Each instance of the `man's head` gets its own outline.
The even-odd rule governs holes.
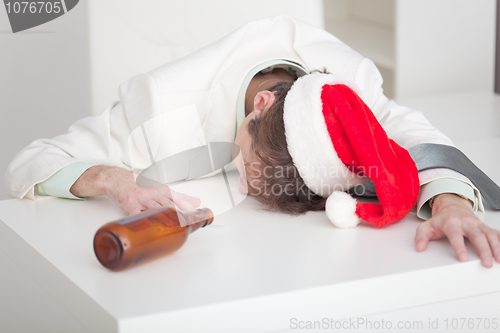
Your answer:
[[[327,216],[335,226],[342,228],[355,227],[361,219],[378,227],[399,221],[409,212],[416,202],[419,190],[418,173],[414,162],[407,151],[389,138],[370,108],[363,100],[361,90],[352,83],[325,72],[303,76],[296,81],[281,82],[263,92],[256,93],[254,104],[254,115],[246,122],[247,139],[244,154],[249,194],[255,197],[269,209],[298,214],[311,210],[326,209]],[[376,186],[380,204],[360,203],[343,192],[354,186],[361,184],[371,179]]]
[[[240,171],[239,191],[253,196],[269,210],[274,210],[296,215],[304,213],[310,210],[324,210],[326,199],[313,193],[305,184],[298,172],[287,149],[287,145],[283,120],[283,109],[285,97],[293,84],[295,77],[284,71],[271,80],[267,80],[267,75],[260,74],[254,78],[256,82],[247,89],[246,110],[247,116],[239,128],[235,142],[241,149],[244,160],[238,160],[237,164]],[[248,103],[251,98],[252,104]]]

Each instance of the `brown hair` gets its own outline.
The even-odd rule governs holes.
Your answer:
[[[307,187],[294,164],[292,158],[288,152],[283,118],[284,100],[294,81],[279,83],[269,89],[276,97],[275,103],[264,115],[250,121],[248,125],[249,133],[252,139],[252,150],[259,161],[257,169],[252,165],[246,165],[249,195],[253,196],[269,210],[273,210],[295,215],[302,214],[308,211],[324,210],[326,199],[314,193]]]

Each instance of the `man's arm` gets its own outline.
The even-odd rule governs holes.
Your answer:
[[[138,186],[131,172],[118,167],[100,166],[93,166],[85,171],[70,188],[70,192],[77,197],[84,197],[101,195],[105,195],[112,199],[120,208],[130,214],[134,214],[144,210],[161,206],[167,206],[175,204],[182,210],[192,210],[201,204],[199,199],[173,191],[167,186],[150,180],[146,188]]]
[[[59,197],[61,187],[56,186],[63,178],[63,183],[67,183],[66,192],[77,178],[73,177],[74,172],[67,172],[65,176],[61,177],[56,173],[70,169],[77,164],[90,166],[102,164],[125,167],[126,166],[115,151],[112,138],[116,136],[110,129],[111,119],[114,107],[112,103],[101,115],[94,117],[88,117],[80,120],[71,125],[67,133],[51,139],[40,139],[33,142],[17,154],[8,166],[5,174],[7,189],[12,196],[19,198],[27,197],[34,200],[34,187],[41,183],[41,195],[47,190]],[[76,177],[80,176],[84,170],[77,170]],[[50,181],[52,177],[60,179],[54,183]]]
[[[444,193],[435,197],[432,209],[432,218],[422,223],[417,229],[415,239],[416,250],[420,252],[426,249],[429,241],[441,239],[447,237],[457,256],[460,261],[468,261],[468,256],[464,241],[464,237],[469,239],[477,250],[481,259],[482,264],[486,267],[492,267],[493,262],[492,257],[500,264],[500,231],[492,229],[480,221],[473,212],[471,202],[454,194]]]
[[[84,199],[75,196],[70,192],[70,188],[79,177],[89,168],[93,166],[92,164],[80,161],[77,161],[63,168],[44,181],[35,185],[34,190],[35,194],[45,196],[50,196],[62,198],[81,200]]]
[[[426,220],[432,217],[432,210],[429,204],[430,200],[440,194],[445,193],[453,193],[469,199],[472,205],[474,213],[484,213],[484,207],[482,204],[481,200],[478,199],[481,195],[478,189],[471,185],[471,181],[466,177],[459,173],[449,169],[432,169],[419,172],[419,178],[422,179],[429,173],[433,173],[434,180],[427,183],[421,183],[421,186],[419,196],[417,203],[417,216],[422,219]]]
[[[138,75],[120,86],[120,102],[112,104],[98,116],[81,119],[72,125],[67,133],[54,138],[37,140],[17,154],[9,166],[5,175],[9,193],[14,197],[35,199],[34,192],[35,185],[42,188],[42,193],[58,196],[61,191],[44,192],[45,182],[72,165],[85,162],[95,166],[104,165],[115,167],[123,175],[123,170],[128,171],[128,180],[134,180],[131,170],[138,174],[153,163],[174,154],[203,144],[196,135],[199,131],[199,118],[194,107],[187,110],[183,107],[163,112],[155,94],[156,85],[148,75]],[[95,195],[98,191],[92,192],[87,188],[85,194],[78,191],[79,182],[74,185],[75,179],[84,175],[80,172],[70,181],[64,180],[60,188],[74,195],[70,188],[75,185],[80,196]],[[120,183],[119,187],[112,188],[107,192],[115,202],[119,201],[124,190]],[[121,206],[126,212],[137,211],[136,207],[121,204]],[[151,203],[141,203],[138,207],[148,207]],[[86,181],[87,186],[98,185]],[[182,104],[187,103],[189,95]],[[146,147],[149,141],[152,147]],[[143,191],[139,190],[134,193],[139,194]],[[130,187],[130,182],[123,182]],[[88,171],[84,178],[92,172]]]
[[[315,28],[297,22],[299,29],[297,46],[298,52],[304,60],[308,68],[323,68],[340,77],[354,82],[361,92],[361,97],[370,108],[391,139],[407,149],[422,143],[433,143],[453,146],[452,142],[442,133],[429,123],[422,113],[399,105],[393,101],[389,100],[383,93],[381,76],[373,62],[361,56],[351,49],[342,49],[337,39],[322,32],[314,32]],[[444,193],[436,196],[432,210],[432,218],[422,223],[417,230],[416,241],[417,251],[424,251],[429,241],[447,237],[460,260],[466,260],[467,256],[464,244],[464,237],[469,238],[478,251],[484,267],[492,267],[492,253],[495,254],[495,259],[500,262],[499,232],[492,229],[483,224],[476,216],[469,201],[454,194]],[[421,172],[419,176],[421,186],[439,178],[429,177]],[[476,196],[477,204],[481,207],[481,196]]]

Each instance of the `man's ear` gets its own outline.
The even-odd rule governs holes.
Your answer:
[[[261,113],[263,114],[268,111],[275,101],[275,95],[271,92],[267,90],[265,90],[257,93],[254,99],[254,109],[257,113]]]

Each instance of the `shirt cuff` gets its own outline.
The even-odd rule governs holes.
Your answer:
[[[432,215],[432,210],[429,205],[429,200],[435,196],[444,193],[451,193],[461,195],[469,199],[473,204],[473,209],[476,214],[478,210],[478,203],[475,191],[470,185],[460,180],[452,178],[442,178],[430,182],[422,186],[420,191],[419,198],[417,202],[417,216],[423,219],[429,219]]]
[[[94,165],[84,162],[79,161],[69,164],[44,181],[38,184],[36,184],[34,189],[36,194],[63,198],[83,200],[83,198],[77,197],[70,193],[70,189],[79,177],[88,169]]]

